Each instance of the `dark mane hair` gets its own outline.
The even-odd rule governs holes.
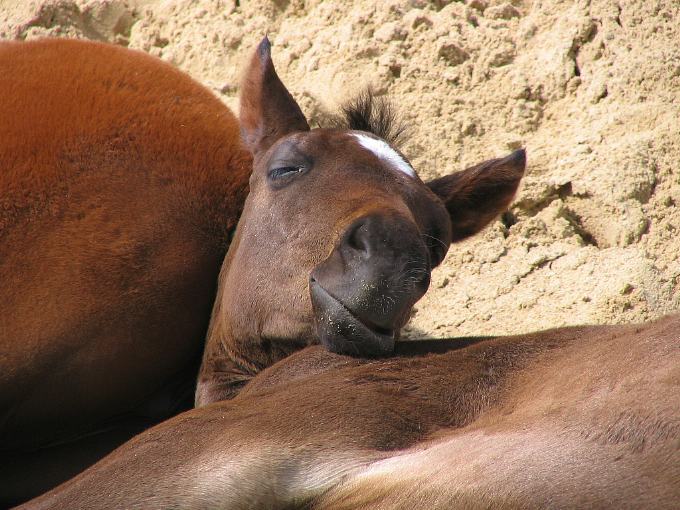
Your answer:
[[[376,96],[372,90],[368,89],[341,105],[339,114],[332,118],[331,127],[364,131],[369,132],[383,139],[391,145],[398,147],[405,137],[406,133],[406,124],[398,116],[391,102],[385,98]]]

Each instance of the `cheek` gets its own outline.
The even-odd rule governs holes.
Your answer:
[[[291,225],[288,219],[282,219],[266,226],[264,219],[257,228],[249,228],[242,233],[239,245],[230,263],[227,282],[230,296],[235,307],[249,306],[253,308],[249,313],[261,313],[254,308],[261,308],[264,315],[277,313],[282,310],[310,310],[308,284],[309,276],[312,270],[326,255],[326,248],[312,235],[308,235],[308,228],[302,223]],[[258,225],[254,222],[249,225]]]
[[[248,341],[253,338],[285,339],[299,339],[307,343],[313,339],[314,327],[314,319],[308,287],[308,271],[298,269],[291,271],[285,268],[285,261],[270,260],[267,266],[262,269],[245,266],[243,261],[266,258],[271,255],[260,252],[244,250],[241,260],[234,260],[233,271],[229,272],[224,291],[224,305],[222,309],[231,325],[231,330],[235,337]]]
[[[260,319],[260,335],[266,338],[275,339],[298,339],[306,343],[312,342],[315,337],[314,316],[307,282],[308,277],[290,279],[282,285],[278,282],[273,282],[268,291],[257,296],[258,303],[253,313],[260,314],[265,310]]]

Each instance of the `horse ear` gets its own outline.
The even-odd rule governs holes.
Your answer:
[[[255,156],[266,151],[274,142],[284,135],[297,131],[309,131],[309,126],[299,106],[280,80],[275,70],[271,57],[271,45],[269,40],[266,36],[258,46],[252,57],[242,82],[240,100],[240,115],[241,135],[246,146]]]
[[[452,224],[452,242],[459,241],[477,233],[486,226],[498,215],[507,209],[515,194],[526,167],[526,151],[522,149],[514,152],[505,158],[489,160],[457,173],[433,180],[427,183],[428,187],[443,201],[450,215]]]

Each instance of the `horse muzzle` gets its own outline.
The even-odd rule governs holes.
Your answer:
[[[392,353],[401,328],[408,319],[412,306],[426,293],[430,280],[430,267],[427,249],[415,225],[408,221],[381,215],[372,215],[359,218],[348,227],[329,257],[315,268],[310,275],[309,288],[319,339],[331,352],[368,357],[384,356]]]

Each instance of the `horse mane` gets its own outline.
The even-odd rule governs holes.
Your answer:
[[[386,97],[377,97],[371,89],[366,89],[353,98],[340,105],[340,113],[331,119],[331,127],[343,129],[359,130],[369,132],[381,138],[391,145],[397,147],[404,141],[407,127],[404,121],[400,119],[393,105]]]

